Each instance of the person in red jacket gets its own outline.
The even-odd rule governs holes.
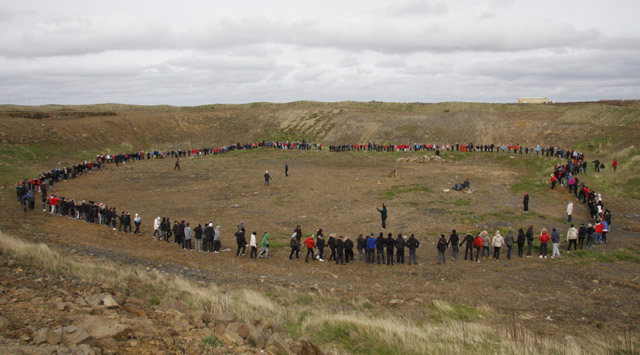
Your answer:
[[[539,258],[547,258],[547,244],[551,239],[546,229],[547,228],[543,228],[539,237],[540,243],[541,241],[540,250],[540,254]]]
[[[473,243],[474,246],[476,250],[476,262],[480,262],[479,259],[479,255],[482,249],[483,240],[481,234],[482,233],[478,233]]]
[[[314,236],[313,234],[307,238],[303,243],[307,248],[307,253],[305,258],[305,262],[308,262],[308,258],[310,254],[313,262],[314,260],[314,249],[315,245]]]
[[[557,179],[553,173],[551,176],[551,189],[554,189],[555,187],[555,185],[557,181]]]
[[[612,166],[613,168],[614,173],[616,172],[618,164],[618,162],[616,158],[614,158]]]

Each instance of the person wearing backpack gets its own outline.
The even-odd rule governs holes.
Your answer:
[[[406,247],[409,248],[409,260],[408,264],[411,265],[413,259],[413,264],[417,264],[416,254],[416,250],[419,246],[419,242],[415,237],[412,233],[406,243]]]
[[[296,237],[296,233],[295,233],[291,235],[290,240],[291,254],[290,252],[289,260],[292,260],[292,258],[295,252],[296,258],[297,259],[299,259],[299,246],[298,241]]]
[[[438,256],[438,260],[437,264],[446,263],[445,256],[445,252],[447,248],[447,241],[444,234],[440,234],[440,238],[437,243]]]
[[[462,244],[465,244],[465,255],[464,260],[467,260],[467,256],[469,256],[469,260],[473,262],[473,247],[474,239],[472,235],[473,234],[467,233],[464,239],[460,242],[459,246],[462,246]]]

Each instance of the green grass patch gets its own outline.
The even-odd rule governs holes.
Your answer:
[[[223,342],[215,336],[211,335],[213,336],[208,336],[203,339],[202,342],[204,344],[208,346],[210,346],[214,348],[218,347],[223,346]]]
[[[160,299],[158,297],[152,296],[154,297],[149,298],[149,304],[152,305],[156,306],[160,305]]]
[[[618,248],[618,249],[611,251],[583,250],[574,251],[565,255],[568,259],[573,259],[577,261],[590,261],[606,263],[621,262],[627,262],[640,263],[640,256],[636,250],[625,248]],[[596,249],[598,246],[594,246]]]
[[[392,355],[400,353],[398,347],[394,344],[382,341],[377,338],[375,332],[371,332],[366,329],[359,329],[359,326],[348,322],[340,321],[324,321],[314,333],[316,341],[321,344],[335,344],[340,345],[345,352],[355,354],[369,354]]]
[[[298,304],[309,305],[312,303],[313,303],[314,299],[313,297],[309,295],[301,294],[302,295],[298,295],[295,300],[294,303]]]
[[[453,200],[453,205],[458,206],[464,206],[471,205],[472,203],[472,201],[467,199],[458,199],[454,201]]]

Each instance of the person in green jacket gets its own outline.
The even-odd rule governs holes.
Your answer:
[[[268,240],[269,234],[266,232],[265,232],[262,238],[261,246],[261,250],[257,257],[258,258],[259,258],[264,254],[265,256],[263,257],[268,258],[268,254],[269,250],[268,249],[269,245],[269,241]]]

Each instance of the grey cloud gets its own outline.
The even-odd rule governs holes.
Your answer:
[[[413,1],[400,4],[395,4],[387,8],[386,12],[393,15],[404,16],[429,16],[440,15],[448,13],[448,9],[447,5],[443,2],[434,2],[415,0]]]
[[[0,41],[0,56],[37,57],[75,55],[122,50],[159,50],[168,49],[221,50],[270,44],[299,46],[303,48],[334,48],[351,51],[363,51],[368,50],[384,53],[444,52],[469,51],[489,51],[504,52],[530,50],[544,48],[579,47],[606,45],[599,41],[600,33],[595,29],[579,30],[570,25],[548,21],[536,27],[504,28],[500,23],[488,23],[459,27],[436,22],[411,24],[363,20],[359,23],[321,23],[314,21],[300,21],[294,22],[274,21],[261,17],[236,20],[223,19],[203,29],[180,32],[158,23],[139,24],[102,22],[98,19],[90,18],[67,20],[56,23],[43,23],[23,32],[8,32]],[[624,41],[639,41],[632,38]]]

